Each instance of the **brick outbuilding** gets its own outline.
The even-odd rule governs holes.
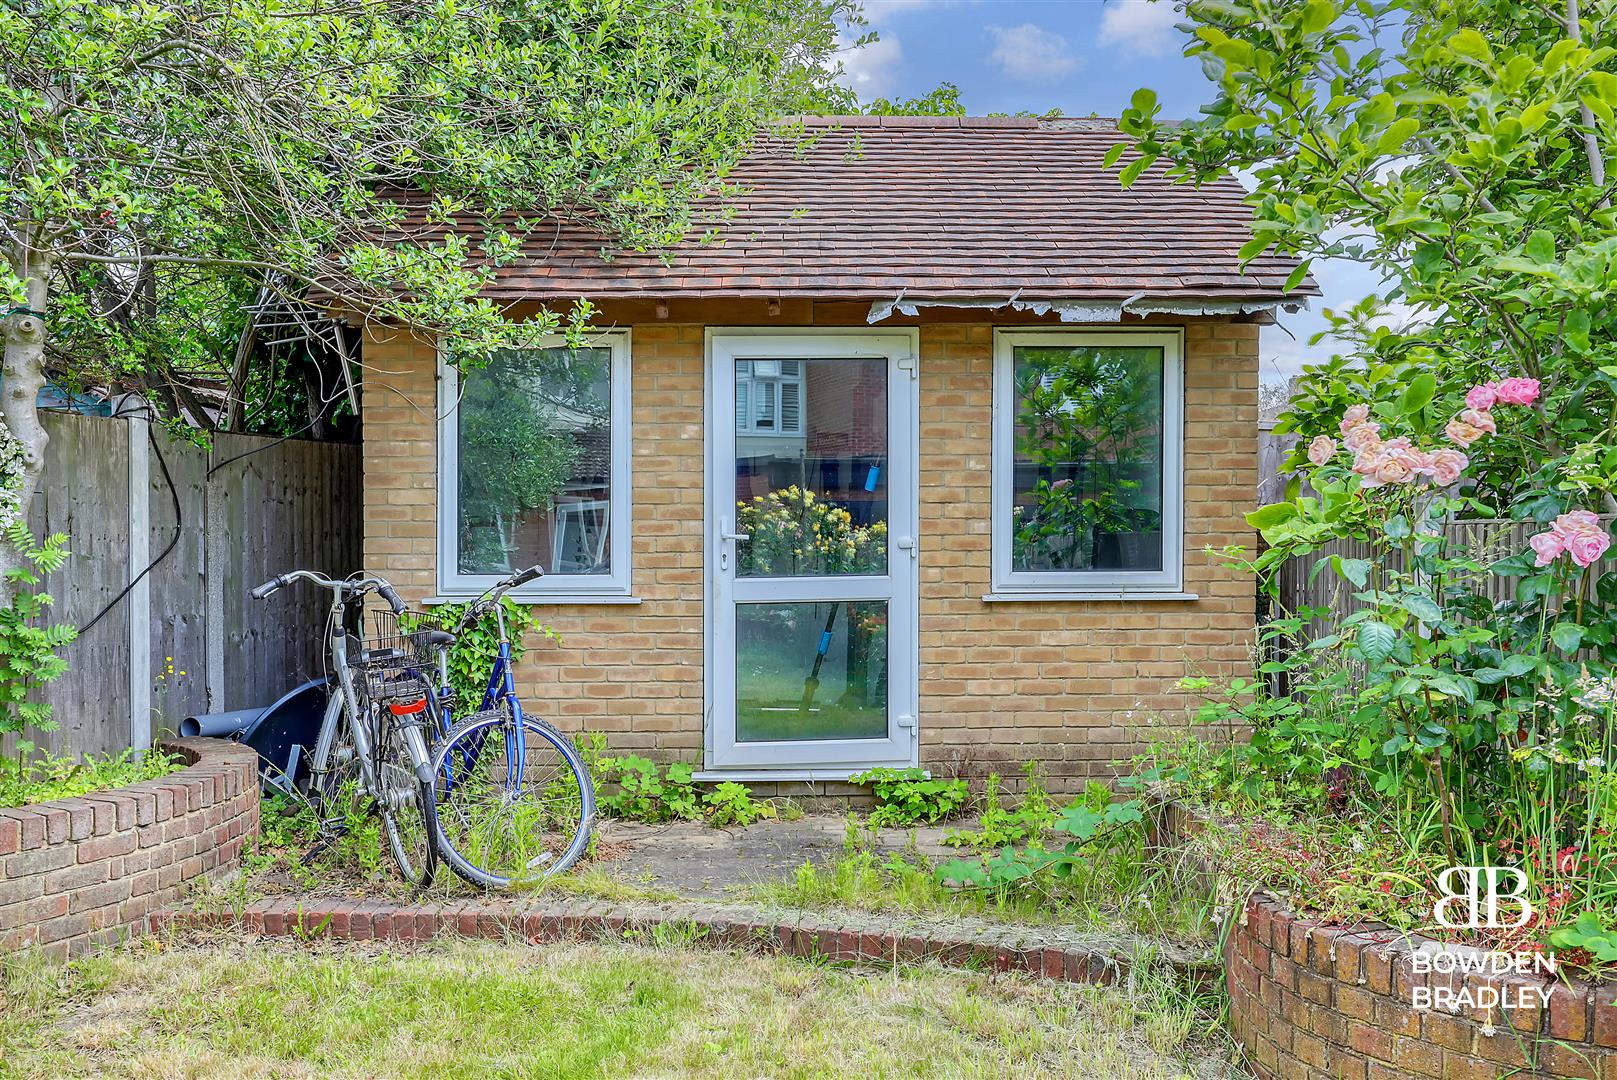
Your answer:
[[[589,300],[597,311],[586,343],[503,354],[482,370],[458,371],[432,342],[398,329],[369,328],[364,351],[365,561],[425,603],[468,598],[511,569],[539,562],[548,573],[522,594],[562,641],[534,639],[519,672],[525,702],[566,730],[604,732],[615,751],[697,762],[708,777],[830,785],[869,765],[910,765],[977,776],[1037,760],[1052,789],[1070,792],[1138,749],[1153,724],[1185,722],[1184,675],[1248,673],[1255,621],[1254,583],[1211,552],[1254,539],[1243,519],[1255,493],[1259,326],[1318,292],[1311,281],[1285,291],[1294,264],[1271,256],[1238,266],[1250,219],[1237,182],[1180,187],[1153,168],[1125,192],[1101,158],[1121,138],[1109,121],[840,117],[786,125],[735,171],[739,192],[704,208],[696,236],[670,253],[607,252],[585,222],[559,222],[497,271],[487,295],[519,312]]]

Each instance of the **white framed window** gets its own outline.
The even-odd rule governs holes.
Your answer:
[[[755,359],[737,362],[735,377],[736,431],[743,435],[759,435],[800,436],[803,432],[804,361],[792,359]]]
[[[1183,344],[1179,331],[998,331],[994,339],[992,538],[992,599],[1095,598],[1137,596],[1183,597]]]
[[[598,334],[573,347],[560,337],[543,340],[536,348],[499,350],[484,367],[462,371],[439,356],[438,591],[444,599],[474,596],[513,571],[538,563],[546,574],[513,594],[527,601],[608,601],[630,597],[630,337],[626,331]]]

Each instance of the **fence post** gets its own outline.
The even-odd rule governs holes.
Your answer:
[[[126,610],[129,658],[130,743],[132,748],[138,752],[150,747],[152,739],[152,702],[150,577],[145,572],[150,564],[150,501],[149,418],[137,415],[125,421],[128,445],[129,543],[129,573],[138,577],[130,589]]]
[[[225,637],[224,570],[228,563],[227,552],[228,540],[224,535],[222,499],[212,475],[212,461],[214,453],[210,452],[205,460],[207,467],[202,484],[205,523],[203,540],[204,582],[205,681],[209,711],[226,710],[224,689],[225,675]]]

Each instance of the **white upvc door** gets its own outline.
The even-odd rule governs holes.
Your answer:
[[[910,766],[917,761],[918,667],[917,555],[918,411],[917,339],[914,332],[726,330],[709,331],[706,714],[707,764],[710,770],[811,778],[843,777],[870,766]]]

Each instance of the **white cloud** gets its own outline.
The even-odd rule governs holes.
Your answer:
[[[863,102],[891,94],[896,78],[897,69],[903,59],[903,51],[898,37],[889,32],[874,41],[857,48],[853,47],[853,40],[846,39],[839,57],[844,68],[838,80],[854,91]]]
[[[1034,83],[1052,82],[1074,72],[1080,66],[1080,59],[1070,51],[1067,38],[1029,23],[1013,27],[987,26],[997,44],[987,58],[1008,77],[1020,81]]]
[[[1174,28],[1179,15],[1172,0],[1106,0],[1102,15],[1098,41],[1100,45],[1120,46],[1148,56],[1164,56],[1176,50],[1178,35]]]

